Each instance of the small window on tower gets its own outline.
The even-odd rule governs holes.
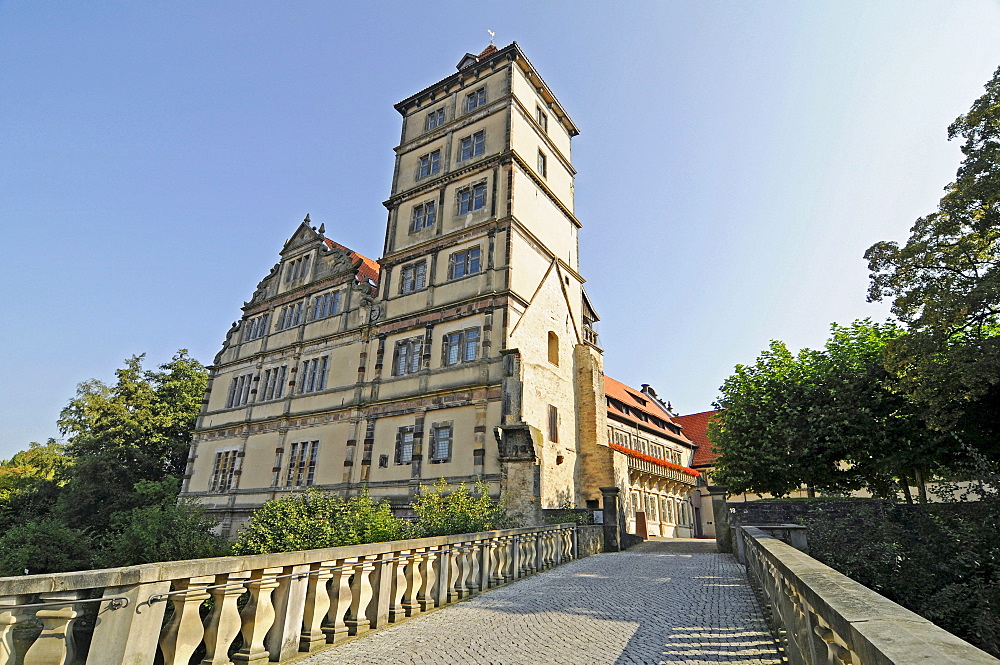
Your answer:
[[[536,119],[538,123],[541,127],[543,131],[547,132],[547,121],[548,119],[546,114],[541,107],[536,105]]]
[[[444,108],[440,108],[428,113],[426,120],[425,129],[430,130],[443,125],[445,120],[445,113]]]
[[[558,366],[559,362],[559,340],[557,335],[553,331],[548,331],[548,361],[553,364]]]
[[[537,164],[538,168],[538,172],[541,177],[546,178],[547,176],[547,159],[545,154],[539,149]]]

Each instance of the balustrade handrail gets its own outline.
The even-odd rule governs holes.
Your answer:
[[[85,603],[99,603],[91,645],[85,656],[86,665],[150,665],[159,657],[165,665],[185,665],[201,645],[207,663],[224,661],[239,634],[243,644],[232,659],[247,662],[286,661],[296,656],[405,619],[602,549],[602,527],[560,524],[346,546],[293,552],[168,562],[100,570],[0,578],[0,665],[64,665],[75,661],[73,627]],[[24,653],[15,653],[14,630],[32,619],[43,627]],[[172,613],[166,614],[167,600],[172,604]]]
[[[789,663],[795,665],[910,665],[914,663],[932,663],[936,665],[997,665],[1000,661],[983,651],[756,527],[739,526],[743,533],[748,577],[761,602],[775,636],[782,645]]]
[[[267,554],[219,557],[143,564],[133,566],[61,573],[0,577],[0,595],[27,595],[39,593],[147,583],[163,579],[224,574],[255,569],[302,565],[313,561],[374,555],[391,551],[425,547],[457,544],[473,540],[526,534],[574,526],[570,524],[529,527],[493,531],[351,545],[319,549]]]

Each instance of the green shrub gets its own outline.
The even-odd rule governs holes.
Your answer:
[[[234,554],[243,555],[305,550],[395,540],[408,537],[413,529],[401,520],[395,518],[388,502],[374,502],[366,490],[359,496],[344,499],[311,489],[304,493],[269,501],[251,515],[249,523],[239,534],[231,549]]]
[[[68,526],[65,522],[53,517],[42,517],[8,529],[0,538],[0,576],[31,574],[44,574],[89,569],[92,554],[90,540],[85,532]]]
[[[449,485],[441,478],[434,486],[421,486],[419,495],[410,503],[418,518],[416,526],[420,536],[431,536],[470,533],[508,528],[512,527],[512,521],[507,515],[501,502],[490,497],[488,485],[481,481],[475,483],[475,492],[470,492],[464,483],[449,492]]]

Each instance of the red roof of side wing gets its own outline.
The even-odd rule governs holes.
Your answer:
[[[718,457],[718,453],[713,450],[707,434],[708,425],[712,418],[717,414],[719,410],[714,410],[699,413],[674,417],[673,422],[682,426],[684,434],[698,446],[695,452],[692,467],[698,467],[711,466]]]

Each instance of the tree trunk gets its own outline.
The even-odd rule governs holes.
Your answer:
[[[905,473],[901,473],[898,482],[903,494],[906,503],[912,505],[913,503],[913,498],[910,491],[908,479]]]
[[[928,503],[926,487],[921,469],[914,468],[914,475],[916,480],[920,503],[924,504]]]
[[[816,493],[814,489],[811,485],[807,485],[806,489],[807,491],[807,496],[810,498],[814,498],[816,497]]]

